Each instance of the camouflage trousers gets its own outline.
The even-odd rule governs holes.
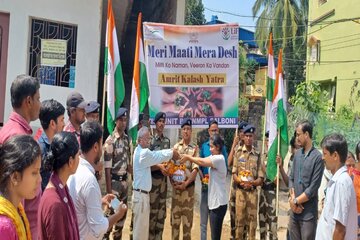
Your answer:
[[[255,240],[256,231],[257,225],[257,214],[258,194],[257,190],[248,191],[238,188],[237,187],[236,194],[236,218],[235,222],[236,226],[235,237],[238,240],[245,240],[247,234],[250,240]]]
[[[167,177],[163,176],[161,177],[152,177],[152,188],[150,192],[150,211],[149,234],[149,240],[161,240],[163,232],[166,215],[166,208],[167,186]]]
[[[191,240],[191,232],[193,221],[194,194],[195,185],[193,185],[182,191],[180,190],[173,189],[172,199],[171,212],[172,239],[173,240],[178,240],[180,233],[180,228],[181,222],[183,229],[183,240]]]
[[[260,239],[267,239],[267,233],[269,230],[269,239],[272,240],[276,240],[278,239],[277,234],[277,227],[276,206],[276,194],[275,190],[267,190],[261,189],[260,193],[259,208],[259,219],[260,235]]]
[[[235,203],[236,197],[236,185],[232,180],[232,184],[230,190],[229,208],[230,214],[231,235],[230,239],[233,240],[237,239],[235,238],[236,226],[235,222],[236,216],[236,207]]]
[[[118,200],[123,202],[127,205],[128,185],[126,181],[118,181],[112,180],[112,187],[113,191],[117,192],[116,196],[117,196]],[[114,223],[113,228],[104,235],[103,239],[109,240],[110,239],[117,240],[121,240],[122,238],[122,231],[126,218],[126,213],[125,216],[119,221],[115,224]],[[109,208],[104,214],[108,217],[114,214],[114,210],[113,208]]]

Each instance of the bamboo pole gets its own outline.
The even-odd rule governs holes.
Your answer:
[[[276,215],[278,218],[279,206],[279,166],[277,163],[277,172],[276,177],[277,175],[276,184]],[[278,142],[277,155],[280,155],[280,129],[278,129],[277,138],[278,136]]]
[[[102,107],[102,114],[101,123],[104,128],[105,111],[105,98],[106,94],[107,78],[107,74],[105,74],[104,77],[103,92]]]

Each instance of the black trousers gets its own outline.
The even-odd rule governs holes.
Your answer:
[[[221,235],[223,222],[227,209],[227,205],[222,205],[217,208],[209,211],[210,224],[211,234],[211,239],[214,240],[219,240],[221,239]]]
[[[316,231],[317,225],[317,220],[316,218],[306,221],[301,220],[297,220],[293,219],[290,215],[289,222],[289,228],[288,226],[290,238],[292,240],[315,240]]]

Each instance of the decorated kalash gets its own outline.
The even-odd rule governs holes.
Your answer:
[[[194,193],[195,189],[195,183],[194,181],[198,172],[198,165],[195,164],[188,161],[184,164],[180,164],[180,159],[172,159],[165,165],[170,176],[170,181],[173,188],[172,194],[171,217],[172,235],[172,239],[179,239],[180,233],[180,225],[183,224],[183,239],[191,239],[191,231],[193,220]],[[174,149],[178,150],[181,157],[184,154],[198,157],[198,149],[197,145],[191,142],[192,128],[192,122],[190,119],[186,119],[181,126],[181,133],[182,139],[174,145]]]

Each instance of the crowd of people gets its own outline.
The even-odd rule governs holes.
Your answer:
[[[114,131],[104,140],[103,129],[99,122],[100,105],[95,101],[86,102],[79,92],[70,93],[64,106],[58,101],[51,99],[40,102],[40,85],[38,79],[25,75],[20,75],[12,83],[10,91],[13,110],[7,122],[0,131],[0,237],[5,240],[42,239],[121,239],[125,220],[131,218],[131,240],[162,239],[166,215],[167,188],[171,186],[171,238],[177,240],[182,234],[183,239],[207,239],[207,231],[209,222],[211,239],[221,239],[224,218],[228,208],[230,212],[231,239],[255,239],[259,221],[260,239],[278,239],[277,232],[276,195],[277,179],[270,180],[266,173],[268,159],[266,151],[262,154],[255,148],[255,127],[245,122],[239,123],[231,148],[228,152],[219,131],[218,123],[214,120],[209,123],[209,139],[200,146],[192,141],[192,119],[183,119],[181,126],[181,139],[173,145],[164,134],[167,113],[159,112],[154,117],[155,128],[151,129],[148,121],[142,113],[139,117],[137,140],[134,150],[127,134],[128,110],[121,107],[117,112]],[[360,215],[360,167],[355,160],[360,158],[360,142],[356,147],[355,156],[349,150],[345,137],[336,133],[326,136],[320,143],[321,152],[315,148],[312,140],[313,126],[308,120],[299,121],[290,142],[291,154],[287,173],[280,155],[276,160],[279,167],[279,177],[289,190],[289,220],[287,238],[292,240],[325,239],[360,239],[359,229]],[[191,236],[195,198],[195,180],[198,175],[201,181],[200,222],[200,236]],[[42,127],[34,136],[29,123],[39,119]],[[324,178],[327,182],[323,200],[319,198],[319,188]],[[101,192],[99,181],[104,176],[106,195]],[[228,187],[226,177],[231,174],[231,183]],[[131,206],[131,216],[127,215],[128,205]],[[323,208],[319,217],[318,204]],[[65,111],[69,120],[65,125]],[[132,188],[131,202],[128,194]]]

